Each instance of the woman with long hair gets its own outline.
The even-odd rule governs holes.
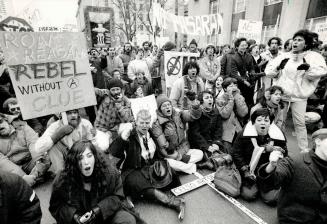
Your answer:
[[[99,153],[90,141],[80,141],[75,143],[69,151],[65,163],[65,169],[56,177],[53,187],[53,191],[50,200],[50,205],[49,209],[51,213],[56,220],[58,224],[63,223],[63,224],[72,223],[76,224],[87,223],[92,223],[96,224],[105,223],[123,223],[136,224],[135,214],[133,216],[123,203],[124,197],[122,181],[118,170],[111,165],[100,152]]]

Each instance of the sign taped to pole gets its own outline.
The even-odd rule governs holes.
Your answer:
[[[182,77],[182,71],[184,66],[187,62],[193,58],[199,58],[200,54],[198,53],[179,52],[171,51],[165,51],[164,54],[164,68],[166,84],[167,89],[172,87],[174,82],[179,78]]]
[[[327,41],[327,23],[320,23],[316,24],[315,28],[315,32],[319,35],[319,40],[323,41],[325,44]]]
[[[96,100],[92,78],[90,71],[86,46],[86,41],[83,33],[64,33],[28,32],[24,33],[20,32],[0,32],[0,46],[3,50],[6,62],[9,67],[10,76],[18,102],[19,102],[23,119],[28,119],[80,108],[92,105],[96,105]]]
[[[239,20],[238,30],[237,33],[237,37],[244,37],[248,39],[253,39],[257,42],[255,43],[259,43],[261,42],[261,38],[262,26],[263,22],[261,21],[240,20]]]

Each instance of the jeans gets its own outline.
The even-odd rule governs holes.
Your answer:
[[[293,122],[297,139],[298,145],[301,151],[308,151],[308,146],[307,131],[305,123],[305,115],[307,103],[306,99],[305,101],[288,102],[288,106],[284,111],[284,118],[286,118],[287,114],[289,108],[291,108]]]

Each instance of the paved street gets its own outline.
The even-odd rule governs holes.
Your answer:
[[[188,224],[200,224],[204,223],[209,224],[225,224],[244,223],[254,224],[255,222],[237,208],[217,194],[209,186],[202,186],[202,187],[191,192],[186,193],[184,196],[186,200],[186,214],[183,223]],[[147,224],[175,224],[179,223],[176,212],[160,205],[146,202],[135,203],[137,211],[142,215],[140,216],[149,223]],[[277,224],[277,217],[276,208],[267,206],[259,199],[253,202],[249,203],[239,199],[240,202],[269,224]],[[36,189],[37,194],[40,198],[41,202],[43,215],[42,220],[42,224],[51,224],[56,222],[51,216],[47,209],[51,190],[51,183],[48,183],[41,186]],[[296,142],[295,138],[292,134],[292,128],[288,128],[286,133],[288,141],[288,148],[291,155],[297,152]],[[190,175],[183,175],[181,178],[182,183],[186,183],[195,179],[197,177]],[[202,174],[207,174],[210,172],[202,172]]]

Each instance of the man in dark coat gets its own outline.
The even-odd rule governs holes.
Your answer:
[[[235,41],[235,45],[236,51],[232,58],[231,63],[231,72],[230,76],[238,80],[238,85],[245,100],[249,108],[253,106],[254,84],[253,73],[254,75],[255,66],[253,58],[247,51],[248,44],[247,43],[246,38],[239,38]]]
[[[39,200],[32,188],[20,177],[14,174],[5,172],[0,170],[0,224],[39,224],[41,220],[42,215]]]
[[[214,105],[212,92],[208,91],[204,91],[198,95],[198,100],[200,101],[202,110],[202,114],[199,119],[189,123],[188,135],[191,148],[201,149],[204,153],[213,150],[214,148],[217,149],[222,145],[222,131],[223,133],[222,124],[222,120],[220,115],[218,109],[213,107]]]
[[[269,163],[262,165],[258,170],[258,180],[265,189],[268,190],[277,186],[281,186],[281,190],[278,201],[278,219],[280,224],[302,223],[309,224],[320,224],[327,223],[327,138],[327,129],[320,129],[312,134],[312,138],[315,146],[315,151],[312,150],[307,153],[298,154],[294,159],[287,157],[283,158],[283,156],[280,152],[274,151],[270,153]]]

